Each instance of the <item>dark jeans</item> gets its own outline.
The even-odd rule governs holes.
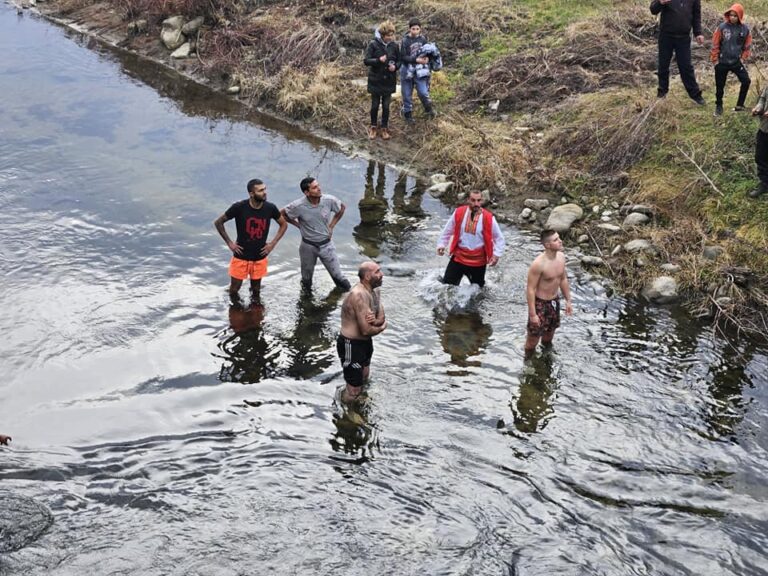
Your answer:
[[[455,285],[459,285],[463,276],[467,276],[470,283],[479,285],[482,289],[485,283],[486,265],[475,267],[466,265],[456,262],[452,257],[447,266],[442,281],[444,284]]]
[[[691,41],[690,36],[680,37],[674,37],[661,33],[659,37],[658,66],[658,90],[660,94],[666,94],[669,89],[669,72],[671,60],[674,53],[682,81],[688,94],[692,98],[697,98],[702,93],[696,80],[691,58]]]
[[[390,94],[381,95],[371,94],[371,107],[370,112],[371,122],[371,126],[376,126],[377,124],[378,113],[380,104],[382,108],[381,127],[386,129],[388,126],[389,114],[392,95]]]
[[[755,158],[757,169],[757,173],[761,188],[764,192],[768,192],[768,133],[758,130],[756,139]]]
[[[737,102],[737,106],[744,106],[751,82],[747,69],[741,62],[733,64],[723,64],[719,63],[715,65],[716,99],[716,105],[722,106],[725,83],[729,72],[733,72],[737,77],[741,84],[740,90]]]

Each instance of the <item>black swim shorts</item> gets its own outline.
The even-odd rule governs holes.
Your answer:
[[[346,383],[352,386],[361,386],[364,384],[363,373],[363,369],[370,365],[370,361],[373,353],[373,344],[372,339],[359,340],[355,340],[339,335],[337,341],[337,351],[339,355],[343,369],[344,379]]]
[[[532,325],[529,319],[527,327],[528,335],[536,337],[540,337],[547,333],[551,333],[560,326],[560,306],[559,299],[546,300],[535,298],[535,310],[540,322],[538,326]]]

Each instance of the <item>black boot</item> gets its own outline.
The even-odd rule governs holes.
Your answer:
[[[757,198],[768,193],[768,185],[761,183],[756,189],[749,192],[748,195],[751,198]]]
[[[429,104],[425,106],[425,112],[428,118],[433,119],[437,116],[437,113],[435,112],[433,104],[430,102]]]
[[[410,112],[404,112],[404,114],[403,115],[406,123],[411,125],[415,123],[412,111],[408,111]]]
[[[349,281],[346,279],[342,279],[335,281],[336,287],[341,290],[345,292],[349,291],[351,289],[351,285]]]

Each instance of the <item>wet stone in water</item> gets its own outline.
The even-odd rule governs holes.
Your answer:
[[[50,526],[53,521],[52,513],[43,505],[30,498],[14,495],[8,492],[1,492],[0,497],[0,552],[10,552],[18,550],[39,538]]]

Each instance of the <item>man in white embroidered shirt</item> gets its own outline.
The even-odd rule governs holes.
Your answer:
[[[493,214],[482,207],[483,200],[481,191],[470,191],[467,204],[459,207],[452,215],[446,224],[437,245],[437,253],[442,256],[448,248],[451,259],[447,266],[442,280],[444,284],[458,285],[464,275],[471,283],[484,287],[486,267],[496,265],[505,248],[505,241],[501,230]]]

